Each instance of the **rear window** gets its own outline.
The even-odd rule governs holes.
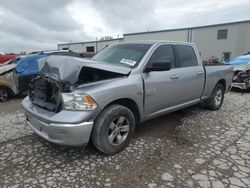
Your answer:
[[[175,50],[176,56],[178,67],[184,67],[197,66],[198,64],[195,52],[193,48],[193,47],[186,45],[175,45]]]

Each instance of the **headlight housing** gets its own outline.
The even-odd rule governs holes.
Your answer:
[[[68,110],[77,111],[91,111],[95,109],[96,109],[97,105],[93,99],[88,95],[84,94],[76,94],[66,93],[62,93],[62,96],[64,104],[64,109]]]

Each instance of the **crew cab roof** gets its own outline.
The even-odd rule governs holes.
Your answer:
[[[123,44],[150,44],[154,45],[152,44],[163,43],[175,44],[184,45],[195,45],[194,43],[188,42],[175,41],[163,40],[138,40],[136,41],[131,41],[123,42]]]

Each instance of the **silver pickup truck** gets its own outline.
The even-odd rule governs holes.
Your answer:
[[[41,59],[38,63],[40,72],[39,76],[32,81],[28,97],[23,100],[22,105],[25,111],[27,123],[36,134],[53,143],[74,146],[86,145],[91,139],[96,148],[106,154],[114,154],[119,152],[127,146],[135,130],[135,126],[141,122],[202,102],[206,108],[217,111],[222,105],[225,93],[229,88],[232,81],[233,73],[232,67],[227,65],[203,66],[199,53],[194,44],[164,41],[140,41],[138,42],[127,42],[116,44],[106,48],[90,59],[81,59],[72,57],[52,56]]]

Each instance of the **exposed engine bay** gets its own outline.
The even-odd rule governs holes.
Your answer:
[[[245,90],[250,88],[250,64],[246,64],[248,65],[242,65],[234,68],[234,75],[233,80],[232,87],[234,87]]]
[[[83,67],[79,75],[79,79],[77,83],[78,84],[83,84],[87,83],[94,82],[107,79],[116,78],[123,76],[125,76],[121,74],[108,71],[106,71],[98,69],[86,67]]]
[[[79,85],[114,78],[123,77],[129,74],[131,69],[124,67],[114,66],[103,63],[92,62],[91,60],[84,60],[76,58],[61,56],[52,56],[44,58],[39,62],[38,62],[40,70],[39,72],[39,76],[35,78],[31,81],[29,92],[29,96],[33,104],[50,111],[57,112],[61,111],[63,109],[63,105],[61,93],[69,93],[73,91],[75,87]]]
[[[30,85],[29,96],[33,104],[50,111],[58,112],[62,110],[62,98],[60,93],[61,91],[61,87],[58,82],[49,78],[42,77],[38,77],[33,80],[32,81]]]

